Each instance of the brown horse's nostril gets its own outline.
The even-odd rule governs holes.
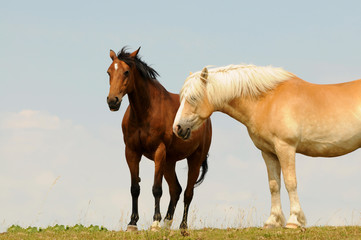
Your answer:
[[[121,102],[121,98],[120,100],[119,97],[108,96],[107,98],[107,102],[109,107],[111,111],[115,111],[119,110]]]

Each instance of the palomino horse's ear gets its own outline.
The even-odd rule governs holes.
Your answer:
[[[130,57],[136,57],[139,52],[139,51],[141,47],[140,46],[137,50],[130,54]]]
[[[192,75],[194,73],[190,72],[189,75]]]
[[[203,82],[206,83],[207,83],[208,73],[208,69],[205,67],[204,67],[201,73],[201,77],[200,77]]]
[[[110,57],[114,62],[114,60],[116,57],[116,53],[112,50],[110,50]]]

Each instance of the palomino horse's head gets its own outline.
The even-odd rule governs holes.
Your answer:
[[[119,110],[121,103],[123,97],[132,90],[132,84],[134,76],[133,69],[127,61],[123,61],[118,58],[114,51],[110,50],[110,57],[113,61],[109,68],[107,72],[109,76],[110,80],[110,88],[107,100],[108,105],[111,111],[115,111]],[[140,48],[127,56],[131,62],[137,55],[140,49]]]
[[[182,90],[181,97],[181,103],[176,115],[173,125],[173,132],[179,137],[183,139],[189,139],[192,131],[198,129],[203,123],[206,119],[210,117],[214,110],[213,105],[209,101],[206,89],[207,80],[208,76],[208,71],[205,67],[200,74],[193,74],[188,78],[196,77],[200,79],[187,79],[187,81],[192,80],[197,82],[197,84],[192,85],[192,83],[188,84],[185,83],[185,85]]]

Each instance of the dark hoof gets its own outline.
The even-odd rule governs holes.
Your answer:
[[[182,229],[181,232],[182,236],[185,236],[183,237],[188,236],[191,234],[186,230],[186,229]]]

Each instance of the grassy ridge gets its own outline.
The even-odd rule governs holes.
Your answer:
[[[199,240],[204,239],[288,239],[313,239],[317,240],[326,239],[361,239],[361,226],[329,227],[312,227],[305,229],[276,229],[264,230],[260,228],[226,229],[216,229],[206,228],[198,230],[189,230],[182,234],[180,230],[162,230],[158,232],[146,231],[140,231],[132,233],[121,231],[109,231],[102,227],[95,226],[85,227],[81,225],[77,225],[73,227],[68,227],[56,225],[45,229],[38,229],[34,227],[30,227],[26,229],[16,226],[10,227],[6,233],[0,234],[0,239],[30,239],[28,240],[37,239],[130,239],[134,240],[139,239],[183,239],[181,240],[195,239]]]

